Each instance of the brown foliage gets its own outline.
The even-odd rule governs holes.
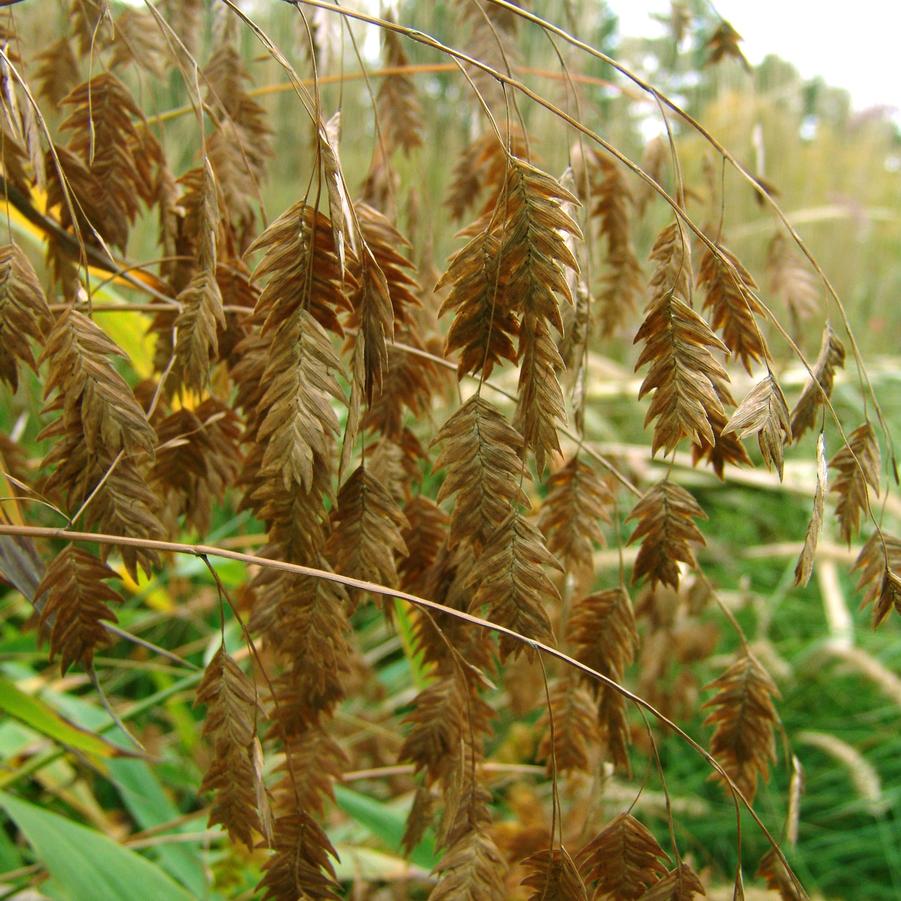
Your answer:
[[[796,883],[789,874],[775,849],[771,849],[761,858],[756,874],[764,878],[768,889],[773,892],[777,892],[783,901],[803,901],[808,896],[798,890]]]
[[[641,901],[691,901],[697,895],[706,895],[705,889],[699,878],[689,866],[683,863],[656,882],[641,896]]]
[[[716,690],[715,696],[704,704],[704,708],[714,708],[704,722],[715,727],[711,742],[711,752],[748,800],[752,803],[756,792],[758,776],[768,778],[770,762],[775,761],[774,730],[778,718],[772,700],[779,695],[778,690],[770,677],[758,661],[748,653],[744,653],[720,676],[707,687]]]
[[[547,539],[548,548],[562,564],[567,572],[590,572],[593,567],[594,544],[604,544],[604,537],[600,527],[601,522],[610,524],[610,511],[613,501],[612,491],[591,466],[575,455],[562,467],[552,474],[548,482],[548,493],[542,504],[538,524]]]
[[[753,464],[740,438],[733,432],[724,432],[728,419],[724,411],[710,411],[710,423],[713,433],[712,443],[704,436],[697,438],[692,446],[692,458],[694,465],[705,459],[709,461],[716,475],[721,479],[725,479],[725,465],[730,464],[738,466]],[[725,395],[726,402],[732,399]],[[720,399],[724,400],[724,395],[720,393]]]
[[[862,548],[855,562],[853,570],[860,571],[858,590],[865,590],[864,604],[873,603],[873,622],[875,627],[883,622],[893,608],[901,615],[901,540],[878,530],[870,536]]]
[[[250,626],[253,631],[263,634],[286,667],[277,686],[277,702],[272,713],[278,719],[277,730],[283,736],[318,722],[323,712],[330,712],[345,696],[345,680],[350,669],[351,651],[348,640],[349,624],[347,618],[348,595],[345,589],[337,583],[280,572],[269,571],[258,576],[253,585],[256,603],[252,612]],[[321,559],[316,561],[319,568],[327,570],[328,564]]]
[[[765,463],[770,468],[775,465],[781,481],[783,474],[783,447],[791,436],[791,426],[788,408],[781,388],[773,375],[768,373],[747,395],[722,429],[723,434],[735,432],[741,439],[752,433],[757,433],[759,447]]]
[[[727,57],[739,61],[746,70],[750,71],[751,67],[739,46],[741,36],[728,21],[723,20],[707,43],[707,47],[710,51],[707,64],[717,64]]]
[[[551,688],[549,706],[542,720],[544,731],[537,758],[545,761],[550,776],[575,770],[587,773],[592,772],[593,752],[599,738],[595,702],[591,692],[570,674],[554,683]]]
[[[238,47],[238,19],[234,16],[221,17],[223,23],[211,56],[204,69],[203,76],[208,94],[208,103],[216,111],[219,128],[231,136],[229,154],[236,170],[245,172],[254,183],[263,176],[268,158],[272,155],[271,142],[272,131],[268,124],[265,110],[247,91],[246,84],[251,78]],[[222,171],[217,169],[217,175],[222,176]],[[238,211],[230,204],[233,213]]]
[[[820,309],[819,292],[815,276],[787,238],[780,232],[775,235],[769,246],[767,264],[771,293],[782,300],[787,306],[796,323],[814,316]]]
[[[305,700],[295,692],[292,686],[288,686],[284,694],[276,699],[279,707],[276,712],[275,732],[280,735],[286,759],[277,769],[282,778],[274,790],[279,811],[302,809],[321,817],[325,809],[325,800],[334,803],[333,783],[340,780],[348,759],[342,748],[327,731],[327,720],[323,717],[308,718],[295,716],[296,705],[291,705],[293,700]],[[282,688],[291,681],[291,673],[280,679]]]
[[[473,666],[484,669],[490,666],[495,649],[488,633],[472,629],[464,622],[448,614],[433,613],[416,617],[416,640],[426,659],[443,671],[460,660],[457,655],[450,653],[450,647],[456,648],[464,660]],[[451,547],[445,544],[440,547],[433,565],[426,577],[426,596],[435,599],[450,609],[469,612],[472,599],[470,581],[475,562],[472,546],[467,541]]]
[[[95,647],[107,641],[107,634],[103,624],[103,620],[115,623],[117,619],[107,604],[120,602],[121,598],[104,580],[117,577],[115,572],[87,552],[69,544],[50,564],[35,593],[35,605],[38,612],[38,627],[49,634],[51,660],[59,654],[61,672],[65,673],[72,663],[79,662],[86,668],[91,666]]]
[[[484,230],[477,234],[452,257],[436,289],[451,288],[439,314],[456,310],[447,338],[446,349],[448,353],[459,349],[461,354],[457,372],[460,376],[480,372],[487,378],[503,358],[515,363],[516,357],[515,343],[520,327],[505,282],[501,278],[502,255],[500,236]]]
[[[647,889],[668,873],[662,862],[667,856],[647,828],[627,812],[618,816],[581,849],[577,856],[580,871],[586,884],[594,887],[591,897],[597,901],[601,899],[625,899],[639,899]]]
[[[648,309],[645,319],[635,336],[635,342],[644,341],[645,345],[636,364],[636,369],[650,362],[651,367],[641,386],[639,398],[653,390],[654,395],[645,420],[646,424],[657,418],[652,444],[653,453],[662,448],[667,452],[672,451],[682,439],[687,437],[699,443],[713,444],[716,439],[714,431],[715,417],[724,415],[721,397],[728,376],[712,354],[711,349],[726,352],[727,348],[712,332],[706,322],[673,291],[665,291]]]
[[[597,176],[591,185],[582,184],[577,173],[576,180],[578,188],[589,187],[588,193],[595,202],[590,213],[598,221],[600,234],[605,239],[607,252],[605,271],[598,296],[600,327],[603,335],[613,335],[622,325],[629,314],[636,308],[643,289],[643,273],[632,243],[630,231],[634,199],[625,178],[625,174],[620,164],[592,150],[587,157],[589,168],[595,171]]]
[[[386,439],[403,444],[411,434],[405,425],[407,410],[417,420],[431,417],[433,396],[439,393],[447,378],[447,371],[439,368],[434,362],[419,355],[416,351],[429,352],[428,342],[423,337],[417,325],[399,327],[396,332],[395,343],[388,348],[388,372],[384,379],[382,393],[369,407],[362,419],[362,428],[382,433]]]
[[[340,889],[334,879],[334,870],[329,859],[335,852],[324,831],[310,815],[301,809],[278,817],[275,821],[273,833],[273,853],[263,865],[265,874],[258,887],[265,892],[260,897],[277,901],[287,901],[298,898],[323,899],[334,899],[340,897]]]
[[[467,33],[466,50],[473,58],[487,63],[497,70],[503,72],[510,72],[511,66],[518,60],[517,35],[518,17],[509,9],[490,4],[476,5],[467,3],[453,7],[458,12],[460,32]],[[495,109],[502,109],[505,97],[503,87],[494,77],[478,68],[468,66],[467,70],[481,96]]]
[[[69,307],[59,316],[48,337],[40,360],[49,364],[44,386],[46,397],[57,396],[45,405],[44,413],[60,412],[60,416],[41,432],[41,438],[55,439],[42,464],[52,470],[44,484],[44,490],[61,498],[67,507],[88,503],[85,522],[114,534],[138,538],[162,538],[164,531],[157,517],[159,503],[147,485],[137,462],[153,457],[156,436],[134,394],[109,361],[109,356],[123,356],[118,347],[87,317]],[[138,563],[148,572],[159,559],[151,549],[126,547],[121,550],[127,568],[134,577]],[[105,546],[102,555],[105,560],[111,547]]]
[[[114,455],[120,451],[153,453],[155,436],[143,410],[137,402],[129,386],[113,367],[108,357],[125,355],[94,322],[81,313],[69,308],[60,315],[47,338],[41,360],[49,362],[49,371],[44,388],[45,397],[50,397],[55,391],[58,397],[45,408],[45,412],[61,410],[65,426],[79,422],[88,452],[94,454],[104,452]]]
[[[264,333],[273,332],[298,309],[306,310],[324,329],[340,334],[344,333],[338,321],[338,312],[353,309],[342,287],[342,269],[329,219],[301,201],[289,207],[248,247],[247,254],[264,249],[265,254],[254,272],[254,281],[266,279],[255,313]]]
[[[76,85],[80,79],[80,70],[78,61],[73,51],[71,41],[65,36],[55,41],[35,57],[41,63],[34,75],[37,86],[38,94],[50,104],[51,108],[58,109],[62,100]]]
[[[363,238],[384,278],[391,304],[391,321],[395,327],[411,325],[413,312],[420,304],[416,291],[420,287],[410,273],[416,266],[403,254],[410,251],[410,243],[386,216],[366,203],[355,203],[355,211]],[[358,324],[357,317],[360,311],[356,310],[349,323],[354,326]]]
[[[197,48],[204,9],[203,0],[162,0],[161,6],[165,13],[166,19],[180,38],[191,55],[196,57]]]
[[[367,472],[361,464],[346,481],[338,494],[336,510],[332,518],[332,533],[326,550],[338,573],[383,585],[394,586],[398,583],[395,555],[402,557],[408,554],[401,532],[408,524],[401,510],[382,484]]]
[[[18,386],[18,361],[22,362],[36,370],[36,363],[28,342],[28,338],[38,341],[42,339],[51,319],[50,311],[38,278],[28,258],[16,244],[0,245],[0,378],[6,381],[15,392]]]
[[[574,862],[564,847],[538,851],[522,862],[528,873],[521,884],[532,889],[531,901],[587,901],[588,896],[584,885]]]
[[[428,784],[448,777],[454,766],[459,765],[460,746],[465,740],[468,687],[455,673],[447,677],[437,679],[417,695],[414,711],[406,718],[413,726],[405,740],[399,755],[400,759],[412,761],[417,770],[426,772]]]
[[[633,659],[639,640],[631,603],[625,588],[619,587],[592,594],[582,599],[575,605],[569,624],[569,637],[578,660],[615,680],[619,680]],[[606,688],[592,679],[588,683],[598,695],[604,693]]]
[[[172,520],[184,514],[185,522],[202,534],[208,532],[213,505],[235,481],[241,465],[239,420],[231,409],[215,398],[207,398],[193,410],[183,408],[167,416],[156,428],[158,439],[155,464],[150,474],[150,482],[161,496],[167,498],[167,511]]]
[[[271,552],[300,561],[319,559],[324,541],[322,498],[331,494],[335,443],[340,427],[330,399],[343,397],[336,377],[343,367],[327,332],[344,333],[337,314],[351,308],[345,292],[346,277],[328,218],[299,202],[287,209],[254,243],[249,250],[266,249],[253,278],[267,280],[253,311],[260,333],[249,335],[237,344],[236,352],[244,355],[233,371],[239,386],[239,401],[248,415],[253,446],[245,462],[246,502],[270,527]]]
[[[770,356],[765,340],[755,317],[762,315],[763,310],[753,294],[757,287],[752,276],[730,251],[721,246],[717,247],[717,253],[705,246],[696,280],[706,291],[704,306],[712,311],[712,328],[722,330],[723,341],[732,353],[739,358],[747,371],[751,373],[753,363],[769,360]]]
[[[853,431],[844,447],[829,460],[829,467],[836,472],[830,490],[837,495],[835,511],[839,521],[842,539],[849,543],[859,529],[861,515],[869,510],[869,490],[879,491],[879,476],[881,465],[879,447],[872,425],[868,421]]]
[[[666,479],[651,488],[636,504],[628,518],[639,521],[629,540],[630,544],[643,539],[633,569],[633,582],[637,582],[643,577],[647,577],[652,587],[659,582],[677,589],[679,584],[678,562],[694,565],[695,560],[691,544],[704,544],[704,540],[693,519],[706,516],[692,496],[683,488]]]
[[[816,415],[819,409],[831,395],[836,369],[844,365],[846,349],[827,323],[823,333],[820,351],[812,368],[813,379],[807,382],[791,414],[791,428],[793,440],[797,442],[806,430],[814,426]]]
[[[563,329],[559,306],[560,299],[573,303],[566,275],[566,269],[578,271],[578,265],[564,238],[566,234],[582,237],[577,224],[563,208],[563,204],[576,204],[578,200],[551,177],[522,160],[514,159],[511,163],[503,201],[506,218],[503,228],[502,256],[505,281],[514,309],[521,311],[518,353],[520,362],[519,399],[514,422],[523,436],[525,446],[533,451],[539,473],[543,472],[548,456],[559,451],[557,424],[565,419],[563,396],[557,378],[557,371],[563,364],[551,335],[551,328],[562,334]]]
[[[206,705],[207,711],[202,734],[212,747],[212,758],[201,786],[201,791],[214,791],[216,795],[210,814],[210,825],[223,824],[233,839],[243,842],[251,850],[254,846],[253,831],[260,833],[270,841],[271,826],[266,790],[262,782],[262,750],[257,739],[256,718],[261,711],[253,682],[242,672],[232,657],[221,646],[208,665],[197,691],[196,703]]]
[[[487,131],[464,147],[453,169],[445,204],[449,209],[452,219],[457,222],[461,221],[468,211],[477,201],[483,190],[487,190],[489,198],[485,208],[492,210],[503,187],[507,165],[507,151],[515,157],[528,158],[528,142],[520,128],[513,126],[506,138],[507,147],[502,145],[493,131]]]
[[[582,599],[575,605],[569,623],[569,637],[576,659],[618,683],[622,683],[626,669],[633,661],[639,641],[637,629],[630,599],[624,588],[620,587],[592,594]],[[628,746],[629,742],[628,725],[625,718],[625,699],[615,690],[594,679],[587,679],[587,686],[594,694],[597,704],[597,716],[601,737],[613,762],[625,771],[629,770]]]
[[[143,10],[125,9],[114,19],[113,26],[111,67],[139,65],[155,78],[160,79],[164,77],[167,60],[165,51],[166,45],[164,36],[160,31],[152,14]]]
[[[422,112],[413,80],[407,74],[395,73],[383,79],[377,94],[376,105],[379,123],[388,154],[396,148],[407,154],[422,145]],[[383,30],[383,61],[388,68],[400,68],[409,65],[409,60],[404,50],[400,37],[391,31]]]
[[[80,44],[80,52],[83,57],[88,56],[95,41],[100,47],[109,40],[112,21],[111,12],[107,0],[71,0],[70,11],[74,33],[78,36]]]
[[[21,133],[20,121],[17,116],[10,122],[7,115],[0,115],[0,166],[4,177],[10,185],[26,192],[30,189],[30,176],[27,151],[23,144],[24,137]]]
[[[312,489],[316,468],[326,466],[333,440],[338,436],[338,421],[328,399],[342,396],[335,376],[341,365],[321,327],[306,310],[299,312],[280,327],[272,342],[272,351],[262,379],[264,390],[259,402],[259,422],[255,438],[264,449],[259,477],[275,479],[286,490],[294,484],[307,491]]]
[[[806,585],[812,573],[816,549],[823,524],[825,505],[826,486],[828,473],[825,457],[825,443],[824,438],[821,433],[817,442],[817,478],[812,512],[805,537],[805,541],[795,571],[795,583],[801,585]]]
[[[462,349],[459,374],[481,371],[486,377],[501,358],[514,359],[513,340],[519,339],[515,356],[520,363],[519,394],[515,422],[527,449],[533,450],[539,472],[544,470],[548,456],[559,451],[557,424],[565,419],[564,400],[556,373],[564,365],[551,334],[564,332],[559,305],[561,299],[573,303],[565,272],[579,267],[563,235],[581,236],[578,226],[562,206],[579,201],[551,177],[524,160],[510,156],[495,208],[474,226],[475,236],[454,256],[439,286],[449,285],[451,290],[442,310],[457,310],[448,338],[448,349]]]
[[[369,406],[381,392],[383,381],[388,369],[388,342],[394,338],[394,315],[391,296],[385,274],[374,257],[365,258],[359,273],[357,287],[352,297],[353,317],[360,324],[354,339],[354,359],[351,370],[355,388],[362,391]]]
[[[692,269],[691,248],[685,228],[677,219],[662,229],[655,239],[650,252],[650,261],[656,264],[649,283],[650,307],[672,292],[686,301],[690,301],[692,296]]]
[[[444,445],[434,465],[435,470],[444,468],[448,471],[436,497],[439,503],[452,495],[456,495],[450,530],[451,544],[464,539],[478,547],[485,544],[506,517],[513,504],[528,504],[521,487],[523,465],[519,455],[522,450],[522,439],[518,432],[508,424],[497,410],[476,394],[450,417],[441,428],[434,442]]]
[[[496,845],[482,824],[476,828],[461,833],[457,841],[450,845],[435,870],[438,882],[429,896],[429,901],[501,901],[507,896],[503,881],[505,866]]]
[[[401,588],[415,594],[425,594],[428,576],[446,539],[450,520],[447,514],[433,501],[423,496],[418,496],[409,500],[402,510],[408,524],[401,536],[409,552],[397,565]]]
[[[142,112],[123,83],[110,73],[105,73],[75,87],[62,101],[71,111],[59,128],[73,132],[68,148],[84,165],[92,177],[91,186],[96,193],[88,195],[66,170],[72,191],[79,202],[95,209],[98,216],[88,216],[90,224],[116,245],[124,249],[129,229],[139,212],[138,199],[150,203],[154,198],[154,185],[152,175],[160,155],[159,147],[150,133],[140,125],[143,119]],[[63,225],[69,209],[63,206]]]
[[[177,340],[175,345],[176,377],[182,386],[198,391],[207,387],[210,379],[210,365],[218,353],[218,331],[226,326],[221,293],[215,274],[215,267],[198,271],[177,299],[183,306],[175,321]]]
[[[545,571],[545,567],[560,569],[560,564],[547,548],[539,530],[518,512],[511,512],[488,539],[470,577],[470,587],[473,592],[472,607],[474,611],[486,605],[488,619],[530,638],[545,642],[552,642],[548,608],[560,603],[558,590]],[[499,644],[502,659],[522,653],[523,643],[507,635],[501,635]]]

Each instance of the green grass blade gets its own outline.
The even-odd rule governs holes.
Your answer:
[[[34,850],[37,858],[72,901],[120,901],[138,896],[160,901],[188,901],[192,896],[172,880],[163,870],[135,852],[120,845],[98,832],[5,793],[0,793],[0,804],[22,832]]]
[[[66,721],[40,699],[26,694],[20,690],[10,681],[0,675],[0,709],[40,733],[65,746],[82,751],[96,757],[109,757],[121,755],[123,750],[108,743],[101,738],[76,727]]]
[[[402,853],[402,840],[405,829],[408,806],[400,807],[383,802],[340,785],[335,785],[335,797],[339,807],[352,818],[369,829],[385,847],[394,852]],[[433,837],[428,832],[425,837],[409,856],[411,862],[429,871],[436,865],[438,859],[434,847]]]

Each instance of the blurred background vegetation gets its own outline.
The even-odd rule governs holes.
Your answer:
[[[805,590],[793,587],[793,571],[815,484],[812,435],[786,465],[786,480],[734,477],[721,484],[702,471],[680,473],[709,515],[702,564],[727,599],[780,687],[784,737],[779,763],[756,803],[769,828],[781,835],[794,753],[805,773],[797,842],[785,852],[810,891],[838,899],[901,898],[901,649],[896,618],[874,633],[847,570],[857,553],[838,544],[828,525],[815,577]],[[92,866],[118,867],[120,862],[104,844],[81,859],[82,877],[66,870],[66,856],[87,839],[64,824],[80,823],[144,856],[191,898],[252,898],[263,856],[233,847],[218,829],[207,829],[205,801],[196,794],[206,760],[192,699],[200,672],[122,642],[95,660],[104,691],[158,762],[108,756],[108,749],[86,746],[56,714],[128,748],[81,671],[60,677],[26,625],[30,609],[14,590],[0,588],[0,707],[12,714],[0,721],[0,800],[9,817],[0,833],[0,898],[89,897]],[[683,3],[667,38],[624,40],[604,3],[535,2],[535,11],[653,79],[762,179],[828,274],[844,303],[892,429],[901,424],[901,303],[901,135],[895,122],[879,111],[854,111],[840,87],[802,80],[789,61],[771,57],[750,72],[735,58],[707,67],[708,41],[721,22],[708,3]],[[422,678],[400,613],[396,632],[369,608],[353,620],[361,651],[359,692],[340,710],[339,733],[360,769],[338,787],[328,833],[343,856],[339,870],[352,898],[425,897],[422,878],[436,861],[427,841],[405,863],[399,842],[411,796],[408,776],[366,779],[365,766],[381,766],[397,752],[397,724]],[[808,355],[815,356],[824,319],[838,317],[819,288],[800,309],[769,292],[767,259],[778,223],[753,189],[715,161],[707,144],[669,117],[689,193],[688,208],[697,221],[722,224],[729,242]],[[398,160],[400,229],[430,239],[438,270],[456,244],[441,209],[454,162],[472,134],[473,104],[459,102],[468,89],[458,72],[418,44],[405,45],[424,107],[426,143],[410,160]],[[578,79],[573,92],[546,37],[534,28],[519,29],[517,67],[521,80],[584,120],[632,158],[641,161],[662,130],[660,110],[601,62],[558,48]],[[179,558],[147,584],[132,584],[119,616],[121,627],[201,667],[218,642],[216,590],[202,561]],[[735,810],[682,742],[662,736],[660,754],[682,849],[711,884],[728,884],[736,864]],[[244,29],[244,51],[274,131],[274,155],[261,193],[269,221],[300,196],[313,161],[308,131],[283,71]],[[593,349],[587,435],[645,474],[665,467],[647,459],[630,340],[614,338]],[[650,687],[631,674],[639,692],[650,688],[693,736],[704,736],[701,687],[720,673],[736,641],[713,610],[702,619],[703,630],[677,638],[672,659]],[[494,786],[498,825],[528,823],[548,801],[543,767],[534,767],[536,721],[513,715],[516,701],[500,691],[490,701],[501,712],[490,757],[501,763]],[[324,109],[341,108],[347,136],[341,146],[343,169],[360,184],[369,168],[374,138],[371,95],[347,35],[325,24],[345,79],[321,86]],[[186,94],[175,68],[156,77],[143,72],[131,82],[178,175],[197,164],[197,122],[181,110]],[[610,813],[628,806],[642,785],[635,811],[663,838],[667,822],[658,774],[637,756],[635,785],[607,776]],[[306,36],[288,4],[256,2],[243,5],[304,76],[309,72]],[[547,172],[563,172],[572,146],[549,112],[521,104],[533,151]],[[24,440],[39,459],[39,384],[33,378],[0,405],[2,430]],[[68,4],[33,1],[13,13],[24,47],[36,48],[68,27]],[[401,2],[398,20],[465,47],[451,3]],[[258,529],[225,499],[206,542],[240,547]],[[107,313],[100,318],[137,364],[149,354],[141,317]],[[851,422],[864,412],[853,365],[840,376],[833,402]],[[657,203],[634,235],[642,258],[670,213]],[[351,24],[369,71],[381,66],[375,28]],[[767,336],[790,383],[799,389],[806,375],[776,334]],[[747,876],[767,847],[750,822],[743,823],[743,851]],[[157,256],[155,222],[132,235],[130,259]],[[225,587],[237,592],[246,577],[242,565],[216,563]],[[14,221],[36,263],[41,266],[41,237]],[[597,551],[599,581],[620,565],[615,551]],[[201,60],[210,42],[213,15],[205,13]],[[244,644],[233,622],[226,635],[236,654]],[[59,110],[43,109],[52,129],[60,122]],[[674,190],[668,163],[661,169],[664,187]],[[573,785],[572,805],[587,787]]]

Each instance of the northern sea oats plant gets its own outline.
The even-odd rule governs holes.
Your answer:
[[[3,13],[0,161],[9,217],[0,259],[0,379],[4,380],[0,560],[12,622],[31,628],[67,680],[83,672],[129,746],[102,745],[111,756],[165,757],[148,723],[126,731],[159,689],[103,681],[98,658],[177,664],[196,705],[179,714],[202,768],[192,784],[235,847],[218,861],[209,897],[505,899],[693,899],[731,877],[685,842],[684,811],[668,787],[673,744],[685,748],[735,807],[735,898],[753,870],[785,899],[806,896],[788,861],[803,814],[793,737],[780,721],[780,658],[720,583],[722,554],[735,567],[748,562],[725,535],[707,531],[709,486],[755,471],[771,488],[809,469],[812,511],[796,537],[794,581],[804,587],[825,560],[832,531],[859,550],[853,568],[875,625],[892,631],[901,612],[895,454],[889,427],[840,297],[780,206],[778,189],[713,135],[678,101],[581,37],[592,4],[458,0],[432,4],[163,2],[134,6],[99,0],[27,1]],[[59,890],[61,858],[33,837],[20,805],[50,788],[34,756],[13,766],[0,802],[38,853],[18,879],[48,870]],[[696,28],[708,66],[748,79],[739,36],[728,22],[674,3],[674,39]],[[338,813],[360,802],[343,787],[355,775],[374,787],[363,822],[411,864],[403,874],[361,854]],[[770,215],[768,255],[743,260],[726,188],[732,179]],[[618,382],[642,438],[631,450],[600,446],[604,382]],[[774,766],[793,780],[777,807],[753,805]],[[197,890],[164,856],[154,863],[172,898]],[[396,797],[410,802],[393,839],[375,828]],[[849,359],[856,370],[855,404],[837,403],[834,388]],[[663,789],[662,831],[641,813],[649,784]],[[629,121],[639,107],[661,132],[639,148]],[[152,643],[138,634],[144,600],[159,613]],[[688,141],[706,147],[705,175],[684,162]],[[386,697],[386,653],[401,669],[403,684]],[[32,729],[39,720],[12,701],[0,692],[3,707]],[[120,847],[114,867],[151,866]],[[116,887],[98,877],[93,898],[115,897]],[[88,783],[107,779],[95,750]],[[227,874],[240,860],[259,885]],[[185,556],[201,567],[185,577]]]

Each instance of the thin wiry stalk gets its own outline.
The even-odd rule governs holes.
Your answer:
[[[554,80],[566,80],[575,83],[607,88],[628,93],[625,89],[605,79],[579,73],[564,74],[546,69],[527,66],[513,65],[510,70],[525,75],[531,75]],[[395,76],[450,73],[458,70],[457,63],[419,63],[400,66],[388,66],[368,71],[368,78],[373,79]],[[361,72],[343,72],[339,74],[320,74],[315,78],[300,78],[300,83],[311,88],[317,82],[322,86],[364,80],[366,76]],[[273,83],[250,88],[247,93],[253,97],[263,97],[295,90],[295,84],[290,81]],[[182,105],[148,116],[146,120],[148,125],[159,124],[177,119],[192,112],[191,105]],[[633,99],[643,99],[640,94],[628,95]],[[830,207],[834,212],[839,207]]]
[[[527,637],[513,630],[480,617],[401,590],[299,564],[248,554],[208,545],[135,538],[98,533],[70,531],[66,529],[0,524],[0,535],[92,542],[108,545],[184,554],[197,557],[217,557],[242,563],[326,580],[385,597],[395,597],[417,607],[452,617],[473,626],[508,638],[515,642],[554,658],[596,680],[652,715],[702,757],[726,784],[733,796],[737,813],[740,806],[745,808],[789,871],[789,866],[771,833],[736,784],[711,754],[680,727],[643,698],[601,673],[589,667],[553,646]]]
[[[611,66],[643,90],[677,114],[699,134],[753,187],[757,187],[757,179],[706,128],[673,100],[619,62],[558,27],[525,9],[504,0],[487,0],[492,3],[555,34],[574,46]],[[844,327],[851,342],[860,378],[864,383],[871,399],[890,448],[894,447],[893,438],[869,378],[846,311],[831,281],[803,240],[791,224],[786,214],[770,192],[762,191],[762,195],[820,278],[839,312]],[[798,357],[804,362],[804,357],[787,334],[780,331]],[[895,480],[899,480],[895,463]],[[778,325],[770,312],[769,317]]]
[[[598,134],[516,79],[506,75],[467,54],[446,45],[430,35],[389,21],[382,18],[342,7],[324,0],[304,0],[309,5],[325,9],[399,33],[417,42],[476,67],[522,93],[595,142],[640,178],[672,208],[678,219],[701,241],[723,266],[730,269],[730,261],[722,254],[717,246],[687,214],[674,198],[637,164]],[[544,27],[617,68],[676,112],[682,116],[753,185],[756,181],[719,142],[667,97],[636,77],[632,78],[622,66],[603,54],[532,14],[501,0],[489,0]],[[790,234],[814,266],[841,312],[843,323],[846,327],[884,432],[892,446],[889,430],[862,362],[846,313],[831,283],[788,221],[784,213],[770,197],[766,195]],[[799,347],[758,294],[749,291],[808,372],[813,377],[811,365]],[[848,441],[841,422],[829,399],[824,396],[824,400],[843,439]],[[872,509],[867,510],[876,530],[882,530]],[[223,0],[231,7],[231,0]]]

